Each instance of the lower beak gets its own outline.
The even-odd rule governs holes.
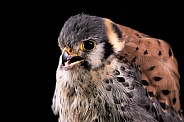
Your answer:
[[[83,59],[80,55],[79,57],[75,52],[74,54],[71,48],[64,48],[63,52],[62,53],[62,65],[68,69],[70,69],[74,67],[74,66],[82,61],[83,61]]]

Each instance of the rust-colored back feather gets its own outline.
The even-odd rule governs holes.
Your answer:
[[[147,89],[150,98],[151,100],[153,96],[156,96],[159,100],[162,105],[162,109],[165,113],[167,110],[165,107],[169,106],[175,110],[177,113],[180,109],[179,90],[180,89],[179,84],[179,80],[180,76],[178,70],[178,64],[170,45],[166,42],[160,39],[153,38],[146,35],[130,28],[120,25],[117,24],[120,29],[122,32],[123,36],[123,40],[125,40],[125,46],[122,51],[123,55],[125,56],[126,60],[133,62],[139,67],[142,73],[142,81],[145,88]]]

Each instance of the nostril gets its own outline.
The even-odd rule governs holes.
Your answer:
[[[70,47],[68,50],[69,55],[70,54],[72,53],[72,49]]]

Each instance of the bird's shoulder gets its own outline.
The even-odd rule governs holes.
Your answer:
[[[155,98],[159,101],[162,111],[166,113],[170,113],[171,110],[174,110],[176,114],[179,118],[182,117],[180,105],[180,85],[179,83],[180,75],[178,71],[178,64],[177,60],[174,55],[171,45],[166,41],[161,39],[155,38],[128,27],[115,23],[109,19],[105,19],[105,24],[107,28],[107,35],[109,39],[109,42],[112,44],[115,51],[125,62],[125,63],[134,64],[140,69],[141,73],[141,80],[144,87],[146,89],[150,99],[153,101],[154,97]]]

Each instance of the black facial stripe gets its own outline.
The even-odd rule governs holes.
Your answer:
[[[113,30],[117,35],[120,40],[122,37],[122,33],[118,26],[116,24],[112,23],[111,22],[111,26]]]
[[[113,48],[112,45],[107,41],[109,40],[105,40],[105,44],[104,49],[105,49],[104,58],[107,59],[112,53],[113,55],[114,50],[113,52]]]
[[[91,68],[91,66],[87,61],[83,61],[82,63],[81,61],[81,66],[88,70],[92,69]]]

